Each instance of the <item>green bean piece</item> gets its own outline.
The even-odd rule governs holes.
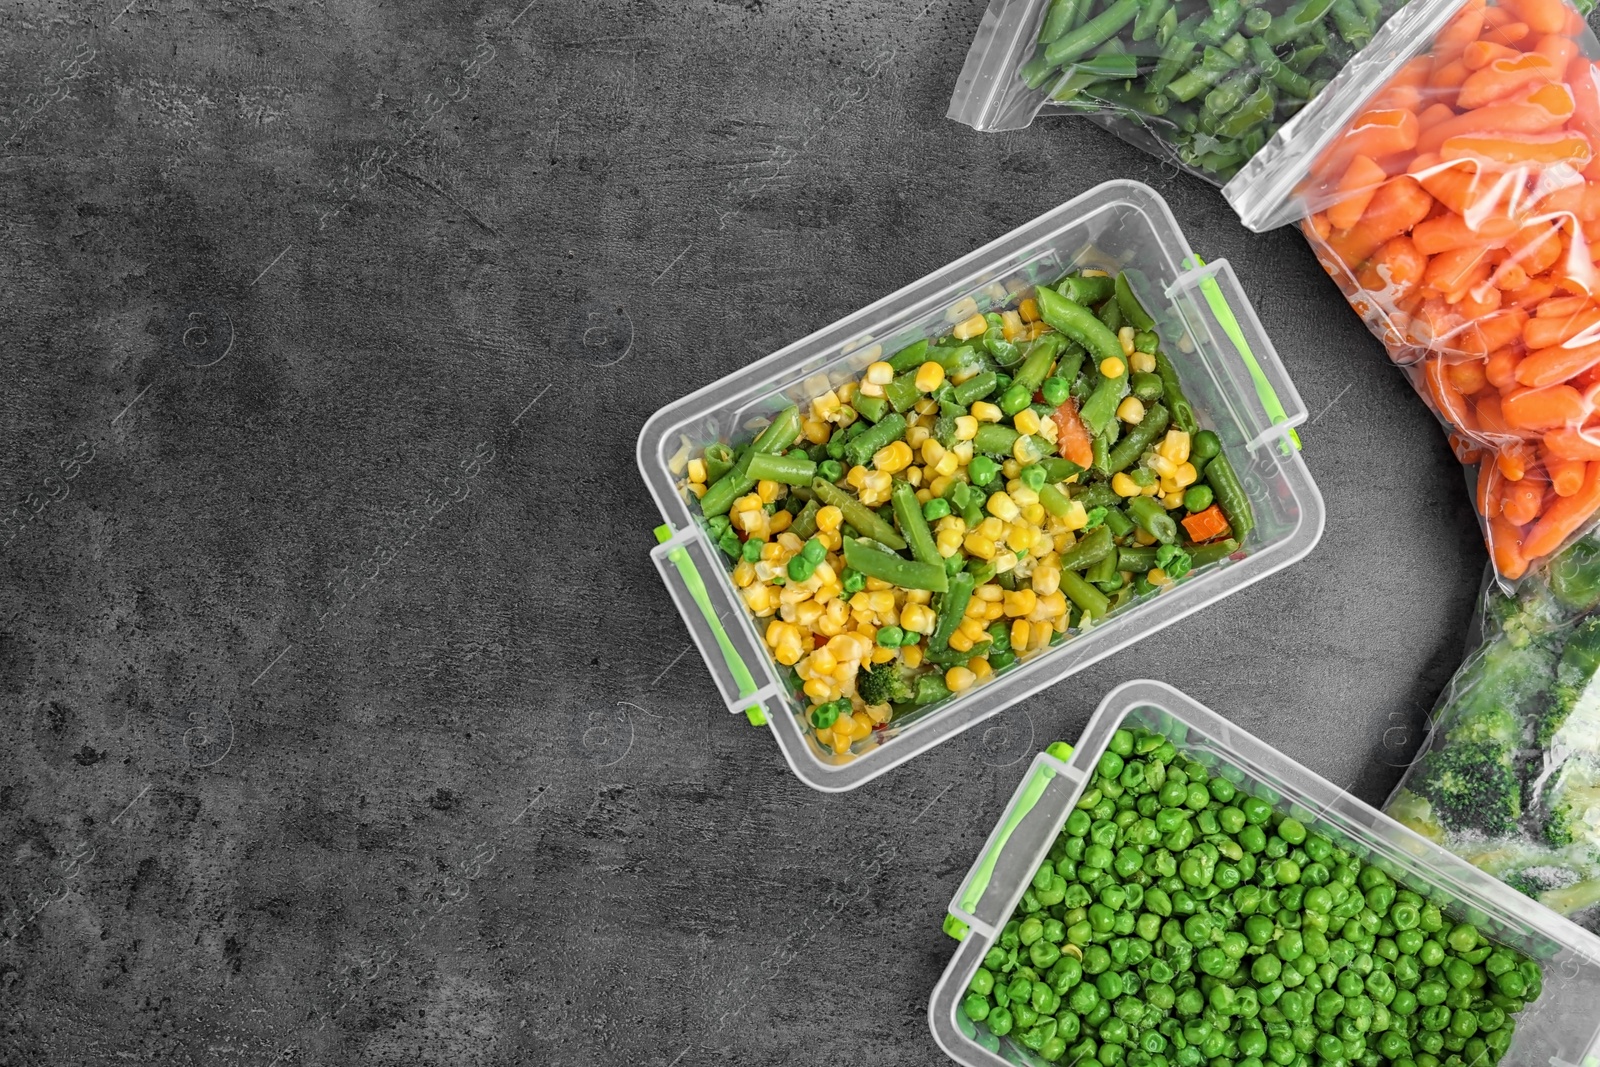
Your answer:
[[[1176,370],[1163,351],[1158,350],[1154,355],[1156,362],[1156,372],[1163,382],[1163,395],[1165,404],[1171,416],[1172,424],[1182,431],[1191,434],[1198,432],[1199,428],[1193,409],[1183,392]]]
[[[816,478],[812,484],[812,490],[825,506],[831,505],[840,508],[844,521],[856,530],[896,550],[903,549],[908,546],[891,525],[847,491],[832,483]]]
[[[1118,553],[1112,552],[1107,554],[1084,571],[1085,579],[1105,592],[1111,592],[1120,587],[1122,583],[1118,569]]]
[[[933,565],[944,566],[944,560],[938,551],[932,531],[923,515],[921,506],[916,497],[916,489],[907,481],[895,479],[891,491],[891,504],[896,523],[914,558],[919,561]]]
[[[1173,12],[1170,0],[1146,0],[1135,15],[1131,36],[1134,41],[1143,41],[1154,35],[1161,20]]]
[[[896,412],[885,416],[874,425],[858,435],[845,446],[844,457],[853,466],[868,464],[875,453],[880,449],[903,437],[908,426],[907,421],[900,413]]]
[[[876,397],[863,395],[858,392],[851,402],[855,410],[864,418],[870,422],[879,422],[889,411],[888,401],[882,397]]]
[[[1208,543],[1188,549],[1192,562],[1192,566],[1197,569],[1201,567],[1227,558],[1239,550],[1240,544],[1237,539],[1230,537],[1225,539]]]
[[[1200,46],[1193,38],[1193,27],[1199,23],[1197,17],[1181,23],[1169,41],[1162,45],[1162,52],[1154,70],[1146,82],[1147,90],[1156,93],[1164,93],[1171,81],[1182,72],[1189,57]]]
[[[1083,469],[1073,462],[1062,457],[1051,456],[1043,459],[1037,464],[1044,474],[1046,482],[1052,483],[1063,481],[1070,477],[1082,473]]]
[[[1201,62],[1173,80],[1166,88],[1167,93],[1179,102],[1188,102],[1218,83],[1238,67],[1238,63],[1219,48],[1208,46],[1203,51]]]
[[[1117,276],[1115,282],[1115,297],[1124,319],[1138,331],[1151,331],[1155,329],[1155,322],[1135,296],[1124,272]]]
[[[930,345],[928,339],[922,339],[900,350],[890,357],[887,361],[897,374],[920,367],[927,359],[927,355]]]
[[[811,538],[817,532],[816,515],[822,505],[814,495],[812,499],[808,501],[791,523],[790,528],[795,534],[803,540]]]
[[[1217,0],[1211,4],[1211,11],[1195,30],[1194,37],[1203,44],[1220,45],[1234,34],[1245,18],[1245,6],[1238,0]]]
[[[1112,532],[1107,528],[1101,525],[1083,536],[1060,556],[1060,566],[1063,572],[1081,570],[1093,565],[1116,551]]]
[[[1225,455],[1220,453],[1209,461],[1205,475],[1207,483],[1213,491],[1216,502],[1227,516],[1233,537],[1242,542],[1255,525],[1252,506],[1236,473]]]
[[[1058,295],[1074,303],[1086,306],[1092,306],[1100,303],[1114,295],[1114,279],[1108,275],[1085,276],[1079,273],[1074,273],[1061,278],[1054,286],[1048,287]]]
[[[1164,544],[1172,544],[1178,540],[1178,527],[1176,522],[1157,500],[1151,497],[1137,496],[1129,499],[1126,506],[1130,518],[1147,533],[1155,537]]]
[[[1102,617],[1110,611],[1111,603],[1107,597],[1075,571],[1063,570],[1060,581],[1060,589],[1068,598],[1081,609],[1084,615],[1092,619]]]
[[[711,485],[700,501],[702,514],[708,517],[725,514],[737,498],[748,493],[757,480],[748,474],[749,459],[756,454],[775,454],[787,451],[800,436],[800,414],[797,406],[790,406],[781,411],[755,439],[749,448],[723,477]]]
[[[1127,360],[1119,354],[1117,358],[1122,367],[1121,374],[1103,377],[1079,412],[1080,418],[1086,427],[1099,438],[1115,423],[1115,411],[1123,397],[1127,395],[1129,384],[1129,373]],[[1104,464],[1097,462],[1097,467],[1104,470]]]
[[[1254,88],[1257,78],[1254,72],[1244,71],[1229,77],[1207,94],[1202,106],[1202,120],[1218,121],[1229,115],[1239,107],[1245,98]]]
[[[1218,125],[1217,132],[1219,136],[1231,138],[1241,137],[1253,127],[1266,122],[1272,118],[1276,108],[1276,100],[1270,88],[1264,85],[1258,88]]]
[[[789,455],[779,455],[763,453],[752,454],[747,468],[749,476],[757,481],[768,480],[790,485],[808,485],[816,475],[818,464],[808,459]]]
[[[954,347],[935,346],[928,349],[924,362],[937,362],[948,376],[968,368],[981,366],[982,360],[976,348],[971,345],[961,345]]]
[[[963,407],[969,407],[973,403],[990,395],[998,385],[998,376],[995,372],[985,370],[954,387],[955,402]]]
[[[1071,28],[1077,11],[1078,0],[1053,0],[1048,9],[1036,42],[1041,45],[1048,45],[1057,39]]]
[[[735,466],[736,459],[733,449],[725,443],[717,442],[706,447],[703,458],[706,468],[706,481],[708,485],[713,485]]]
[[[1131,534],[1135,528],[1133,522],[1129,519],[1121,508],[1113,506],[1105,508],[1103,523],[1107,528],[1111,530],[1114,537],[1121,538]]]
[[[1276,48],[1300,37],[1318,25],[1333,5],[1334,0],[1301,0],[1276,17],[1261,36],[1266,42]]]
[[[1164,434],[1169,424],[1170,416],[1166,408],[1158,403],[1147,409],[1141,422],[1110,451],[1105,471],[1108,476],[1124,470],[1135,461]]]
[[[1021,387],[1030,398],[1040,388],[1065,340],[1061,333],[1047,333],[1032,342],[1026,350],[1023,361],[1013,380],[1012,390]]]
[[[869,577],[877,578],[897,587],[909,589],[922,589],[943,593],[949,588],[949,579],[943,566],[908,560],[873,546],[869,543],[847,538],[843,542],[843,555],[847,566]]]
[[[911,370],[897,376],[888,384],[884,386],[884,396],[890,407],[897,413],[902,414],[911,409],[923,395],[915,383],[917,371]]]
[[[935,628],[927,641],[928,651],[939,652],[947,649],[949,640],[963,619],[974,590],[979,583],[976,575],[967,571],[962,571],[949,578],[949,586],[940,601]]]
[[[1071,500],[1052,484],[1048,483],[1038,490],[1039,502],[1049,514],[1058,517],[1062,517],[1070,513],[1071,507]]]
[[[1137,14],[1143,0],[1115,0],[1106,9],[1082,25],[1065,34],[1047,46],[1044,57],[1049,64],[1062,65],[1077,59],[1108,40],[1123,29]]]
[[[1258,34],[1267,29],[1271,22],[1272,16],[1270,11],[1262,7],[1251,7],[1246,12],[1242,28],[1245,33],[1252,35]]]
[[[1146,572],[1156,566],[1156,556],[1157,550],[1155,546],[1125,546],[1117,550],[1118,569],[1140,573]]]
[[[1084,347],[1097,365],[1108,358],[1124,359],[1122,348],[1115,334],[1104,325],[1088,308],[1046,288],[1039,288],[1036,297],[1041,316],[1048,325]]]
[[[1013,428],[1000,423],[981,423],[972,442],[975,452],[1010,456],[1020,434]]]

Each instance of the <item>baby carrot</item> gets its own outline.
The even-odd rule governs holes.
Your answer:
[[[1423,128],[1416,146],[1419,152],[1431,152],[1439,150],[1449,138],[1460,135],[1485,134],[1545,133],[1559,128],[1573,114],[1573,101],[1565,86],[1549,84],[1540,87],[1523,100],[1487,105],[1433,124],[1419,121]]]
[[[1475,329],[1476,322],[1499,309],[1502,298],[1501,291],[1491,285],[1483,284],[1487,281],[1490,264],[1484,263],[1459,296],[1449,298],[1455,307],[1456,313],[1467,322],[1469,329]]]
[[[1600,326],[1600,308],[1588,303],[1565,314],[1553,313],[1548,316],[1541,314],[1528,320],[1523,329],[1522,337],[1528,348],[1535,351],[1561,345]]]
[[[1600,363],[1600,340],[1573,347],[1555,346],[1535,350],[1528,353],[1517,366],[1515,376],[1520,385],[1538,387],[1568,381]]]
[[[1437,93],[1460,89],[1474,72],[1460,58],[1447,62],[1441,61],[1430,75],[1427,85],[1428,92]]]
[[[1591,160],[1592,150],[1589,140],[1580,133],[1521,134],[1500,136],[1488,134],[1462,134],[1451,137],[1441,144],[1439,154],[1443,160],[1469,159],[1504,167],[1531,165],[1548,166],[1565,163],[1580,169]]]
[[[1452,212],[1421,221],[1412,229],[1411,238],[1418,252],[1431,256],[1444,252],[1474,246],[1496,245],[1517,232],[1521,225],[1516,221],[1502,216],[1485,219],[1475,226],[1461,215]]]
[[[1496,458],[1496,465],[1499,474],[1508,481],[1520,481],[1525,475],[1527,470],[1536,460],[1536,454],[1531,447],[1519,441],[1502,447]]]
[[[1495,40],[1502,44],[1515,45],[1527,38],[1532,32],[1525,22],[1507,21],[1495,27],[1491,34]]]
[[[1464,396],[1472,396],[1488,388],[1488,384],[1484,371],[1484,361],[1480,359],[1450,361],[1447,365],[1447,375],[1452,386]]]
[[[1507,520],[1517,526],[1524,526],[1537,518],[1541,511],[1546,483],[1535,470],[1530,470],[1523,480],[1508,485],[1502,494],[1502,513]]]
[[[1374,159],[1412,149],[1416,143],[1420,128],[1416,114],[1409,109],[1391,108],[1387,109],[1370,109],[1357,117],[1336,144],[1330,159],[1334,161],[1329,169],[1341,169],[1357,155],[1365,155]]]
[[[1512,436],[1510,428],[1505,424],[1501,411],[1501,398],[1499,392],[1487,391],[1474,397],[1474,410],[1478,428],[1481,434],[1505,436]]]
[[[1510,308],[1502,310],[1475,323],[1475,330],[1463,339],[1463,349],[1475,355],[1485,356],[1506,348],[1519,339],[1528,315],[1520,308]]]
[[[1465,287],[1473,273],[1481,267],[1487,268],[1486,260],[1492,249],[1481,244],[1444,251],[1432,257],[1424,274],[1423,285],[1441,293],[1453,293]]]
[[[1587,466],[1580,488],[1573,495],[1562,497],[1558,496],[1524,538],[1521,548],[1525,558],[1539,558],[1557,550],[1570,535],[1578,530],[1600,507],[1600,464],[1590,462]]]
[[[1457,56],[1473,41],[1480,37],[1484,28],[1486,5],[1480,2],[1465,5],[1436,36],[1430,49],[1435,57],[1441,57],[1441,61]]]
[[[1520,55],[1519,51],[1506,45],[1483,39],[1479,39],[1467,45],[1461,54],[1461,61],[1469,71],[1475,71],[1484,67],[1496,59],[1514,58]]]
[[[1551,60],[1557,70],[1565,71],[1580,51],[1577,42],[1571,37],[1561,34],[1548,34],[1541,37],[1535,45],[1535,51]]]
[[[1326,212],[1328,224],[1339,229],[1348,229],[1358,223],[1370,204],[1378,188],[1387,179],[1387,172],[1368,156],[1357,154],[1346,169],[1338,185],[1339,200],[1329,206]]]
[[[1552,34],[1561,33],[1568,24],[1568,8],[1559,0],[1500,0],[1499,6],[1515,14],[1519,20],[1527,24],[1533,32],[1541,34]]]
[[[1584,476],[1586,466],[1584,462],[1560,457],[1546,449],[1542,453],[1542,460],[1549,475],[1552,487],[1558,496],[1565,497],[1574,495],[1580,489]]]
[[[1455,105],[1460,108],[1475,108],[1492,102],[1531,85],[1559,80],[1561,71],[1550,58],[1539,53],[1522,53],[1518,57],[1494,60],[1481,69],[1473,71],[1461,82]]]
[[[1591,437],[1582,429],[1575,427],[1564,427],[1546,432],[1543,436],[1544,447],[1551,454],[1564,459],[1589,462],[1600,461],[1600,437]]]
[[[1374,292],[1386,292],[1395,300],[1400,300],[1413,293],[1421,282],[1427,263],[1427,257],[1421,254],[1410,237],[1402,235],[1391,239],[1382,245],[1358,274],[1358,281],[1363,289]]]
[[[1362,218],[1360,225],[1374,235],[1380,235],[1383,241],[1409,230],[1426,217],[1433,205],[1433,199],[1416,180],[1408,175],[1400,175],[1384,183],[1377,191]]]
[[[1487,539],[1496,570],[1507,579],[1516,580],[1527,571],[1527,558],[1520,529],[1501,516],[1495,515],[1488,519]]]
[[[1556,288],[1552,280],[1541,278],[1530,279],[1526,286],[1509,291],[1506,296],[1512,303],[1521,308],[1537,307],[1539,303],[1550,296]]]
[[[1512,390],[1502,398],[1502,413],[1507,424],[1514,430],[1543,431],[1580,423],[1588,413],[1588,407],[1578,389],[1562,384],[1536,388],[1521,388]]]
[[[1494,463],[1484,462],[1479,464],[1475,495],[1476,511],[1487,518],[1498,513],[1498,499],[1497,482],[1499,478],[1498,471]],[[1496,509],[1491,512],[1491,505]]]
[[[1590,137],[1593,143],[1600,143],[1600,82],[1597,78],[1595,65],[1589,58],[1580,55],[1573,58],[1566,67],[1566,82],[1574,99],[1575,111],[1569,127]]]
[[[1446,364],[1442,357],[1435,355],[1424,360],[1424,375],[1430,394],[1441,417],[1449,424],[1469,432],[1475,428],[1470,409],[1462,395],[1450,381],[1446,371]]]
[[[1485,375],[1490,384],[1502,391],[1516,386],[1515,373],[1521,358],[1521,352],[1512,344],[1492,351],[1485,364]]]

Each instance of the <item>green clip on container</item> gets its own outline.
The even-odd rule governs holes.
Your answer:
[[[1118,728],[1127,725],[1165,733],[1190,757],[1209,766],[1235,768],[1234,783],[1266,799],[1431,899],[1461,914],[1495,940],[1524,952],[1545,966],[1544,994],[1518,1017],[1516,1036],[1500,1067],[1593,1067],[1600,1062],[1600,940],[1355,798],[1164,683],[1142,680],[1125,683],[1107,696],[1089,722],[1077,748],[1064,760],[1058,747],[1037,756],[950,905],[944,928],[961,942],[930,998],[929,1023],[937,1043],[952,1059],[969,1067],[1003,1067],[1006,1063],[1050,1067],[1022,1046],[981,1031],[959,1009],[975,972],[1013,912]]]
[[[1295,431],[1307,412],[1226,261],[1199,264],[1162,197],[1141,182],[1107,182],[892,295],[661,409],[645,424],[636,453],[643,477],[665,520],[652,556],[729,710],[769,726],[795,774],[825,792],[851,789],[1042,689],[1306,556],[1321,536],[1324,504],[1297,450]],[[692,499],[680,486],[686,459],[711,442],[745,440],[775,413],[861,375],[878,353],[948,332],[952,306],[970,296],[982,311],[1004,306],[1026,288],[1084,266],[1127,271],[1142,304],[1154,315],[1201,423],[1218,432],[1252,502],[1258,523],[1242,555],[1121,610],[1096,626],[901,725],[892,724],[841,757],[816,744],[799,717],[806,704],[791,694],[731,582],[729,562],[703,533]]]

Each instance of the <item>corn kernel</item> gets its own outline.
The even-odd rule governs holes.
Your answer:
[[[850,747],[853,742],[845,731],[835,731],[831,740],[831,746],[835,754],[841,756],[848,752]]]
[[[1157,538],[1153,535],[1149,533],[1141,527],[1137,527],[1133,535],[1135,543],[1142,546],[1147,546],[1157,543]]]
[[[777,501],[782,486],[778,482],[764,479],[757,483],[757,495],[763,505]]]
[[[958,624],[956,632],[962,634],[974,642],[985,638],[985,629],[982,621],[974,618],[966,617]]]
[[[977,313],[978,307],[976,300],[969,296],[960,299],[945,311],[945,321],[952,323],[958,323]]]
[[[1099,364],[1100,373],[1105,377],[1110,378],[1120,377],[1126,371],[1126,366],[1122,360],[1115,357],[1108,357]]]
[[[1163,586],[1169,584],[1171,579],[1162,568],[1156,567],[1147,572],[1146,579],[1151,585],[1158,586]]]
[[[1110,276],[1107,270],[1096,268],[1090,268],[1080,271],[1081,275],[1086,278],[1093,277],[1106,277]]]
[[[946,454],[946,450],[937,439],[930,437],[921,443],[920,453],[923,463],[936,466]]]
[[[1017,523],[1010,528],[1006,535],[1006,545],[1015,552],[1029,552],[1038,541],[1039,533],[1038,528],[1021,523]]]
[[[960,693],[972,687],[977,681],[976,675],[966,667],[957,666],[949,669],[945,675],[945,683],[952,693]]]
[[[1131,498],[1141,494],[1141,488],[1133,479],[1123,472],[1119,472],[1111,479],[1111,488],[1118,496]]]
[[[763,617],[774,613],[775,607],[772,600],[770,587],[764,584],[756,584],[742,590],[741,595],[750,611],[759,617]]]
[[[882,724],[888,722],[892,714],[892,710],[888,704],[881,705],[867,705],[864,710],[874,724]],[[889,658],[893,659],[893,652],[885,649],[891,653]]]
[[[1183,493],[1181,489],[1176,489],[1168,493],[1163,493],[1160,497],[1160,501],[1163,507],[1168,510],[1173,510],[1182,506],[1183,500]]]
[[[1192,463],[1186,461],[1179,464],[1173,476],[1173,480],[1179,488],[1186,488],[1194,484],[1198,478],[1198,472]]]
[[[1029,623],[1023,619],[1018,619],[1012,623],[1010,631],[1010,640],[1013,647],[1023,648],[1027,646],[1030,633]]]
[[[920,645],[905,645],[899,650],[902,663],[908,668],[913,669],[921,665],[923,658],[923,650]]]
[[[1006,592],[1003,603],[1005,614],[1014,617],[1025,617],[1033,610],[1037,603],[1037,595],[1030,589],[1024,589],[1013,592]]]
[[[1041,419],[1038,435],[1053,446],[1057,445],[1059,436],[1059,427],[1053,418]]]
[[[996,602],[1000,601],[1005,591],[1002,587],[993,583],[986,583],[974,590],[974,598],[986,602]]]
[[[877,361],[868,366],[864,375],[865,382],[882,386],[891,383],[895,375],[893,366],[887,362]]]
[[[1016,440],[1012,449],[1012,456],[1019,464],[1023,465],[1037,462],[1045,457],[1032,436],[1020,435]]]
[[[1022,506],[1022,519],[1035,526],[1041,526],[1048,517],[1047,511],[1042,504],[1035,502]]]
[[[1004,415],[997,405],[984,401],[976,401],[970,409],[970,416],[981,422],[998,423]]]
[[[855,465],[847,472],[845,480],[851,486],[859,490],[865,483],[865,477],[868,472],[866,467],[859,465]]]
[[[1016,481],[1013,486],[1008,486],[1008,492],[1011,499],[1018,505],[1023,508],[1039,503],[1038,492],[1024,483]]]
[[[975,312],[952,328],[952,335],[958,340],[967,340],[981,335],[987,330],[988,324],[983,315]]]
[[[1039,595],[1034,610],[1029,617],[1033,622],[1041,621],[1064,617],[1067,612],[1067,606],[1065,594],[1059,591],[1047,594]]]
[[[687,491],[694,496],[697,500],[703,497],[708,489],[708,486],[701,484],[696,484],[692,483],[687,486]]]
[[[985,608],[984,621],[989,622],[1001,619],[1004,615],[1003,606],[999,601],[985,604]]]
[[[1037,413],[1030,408],[1025,408],[1013,418],[1013,426],[1019,433],[1029,435],[1040,433],[1041,421]]]
[[[896,657],[896,650],[882,647],[875,647],[870,657],[873,664],[879,664],[891,661]]]
[[[992,515],[982,520],[977,528],[977,532],[991,539],[997,539],[1003,535],[1005,528],[1004,521]]]
[[[987,606],[986,602],[975,597],[968,600],[966,607],[963,612],[964,616],[983,617]]]
[[[979,424],[977,419],[970,415],[957,416],[955,423],[955,438],[959,441],[970,441],[976,434]]]
[[[832,532],[839,529],[843,520],[842,511],[837,506],[827,505],[819,509],[813,517],[818,531]]]
[[[959,464],[964,466],[970,464],[974,454],[974,447],[971,440],[963,440],[957,442],[956,446],[951,450],[957,457]]]
[[[703,459],[699,458],[689,459],[687,466],[687,473],[690,483],[705,483],[707,475],[706,465]]]
[[[970,652],[975,646],[975,640],[959,630],[950,636],[948,644],[951,649],[958,652]]]
[[[872,465],[880,472],[896,473],[904,469],[913,461],[912,446],[903,441],[895,441],[875,452]]]
[[[1001,491],[989,496],[986,504],[986,508],[989,514],[1006,522],[1012,522],[1020,516],[1020,509],[1007,492]]]
[[[1141,488],[1141,495],[1151,497],[1159,495],[1160,491],[1160,484],[1151,484]]]
[[[930,393],[936,390],[945,382],[945,370],[939,363],[930,360],[922,364],[916,373],[914,383],[919,391],[925,393]]]
[[[926,396],[916,402],[914,406],[914,410],[919,417],[927,417],[931,418],[939,409],[939,402],[932,398]]]
[[[994,540],[977,533],[967,535],[963,542],[964,547],[969,554],[985,560],[993,560],[997,549]]]
[[[935,537],[936,546],[940,555],[947,559],[955,555],[961,546],[963,538],[962,532],[951,529],[946,529],[937,533]]]
[[[1081,500],[1074,500],[1069,503],[1066,515],[1062,517],[1064,524],[1070,532],[1083,529],[1088,523],[1087,509]],[[1058,550],[1062,550],[1058,545]]]
[[[1189,434],[1181,430],[1173,429],[1168,431],[1157,450],[1159,454],[1168,459],[1175,464],[1181,464],[1187,461],[1190,455],[1191,439]]]
[[[734,569],[732,575],[735,585],[741,589],[752,585],[755,580],[755,566],[749,562],[741,561]]]
[[[1157,365],[1156,360],[1153,354],[1136,351],[1129,356],[1129,364],[1134,372],[1143,373],[1154,373]]]
[[[1130,395],[1123,400],[1116,410],[1117,417],[1127,424],[1137,425],[1145,416],[1145,406],[1137,397]]]
[[[1059,566],[1047,565],[1041,565],[1035,567],[1031,577],[1031,587],[1035,593],[1042,596],[1056,592],[1059,588],[1061,572]]]
[[[1019,302],[1017,311],[1020,318],[1025,322],[1030,323],[1038,321],[1040,317],[1037,303],[1034,298],[1028,297]]]
[[[1026,338],[1031,341],[1036,340],[1040,337],[1048,333],[1053,332],[1051,327],[1042,321],[1036,321],[1029,324],[1029,331]]]
[[[1131,326],[1124,326],[1119,329],[1117,337],[1125,355],[1130,356],[1135,352],[1134,342],[1137,330]]]
[[[1011,310],[1001,311],[1002,327],[1002,335],[1006,341],[1014,341],[1024,332],[1025,326],[1018,312]]]
[[[804,601],[796,605],[796,614],[795,621],[808,629],[814,625],[821,616],[825,608],[825,604],[815,600]]]
[[[786,510],[778,510],[769,519],[769,532],[776,533],[787,530],[793,520],[794,516]]]

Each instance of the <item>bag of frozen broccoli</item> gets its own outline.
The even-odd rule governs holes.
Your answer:
[[[1579,540],[1509,595],[1489,576],[1479,607],[1480,640],[1441,695],[1432,716],[1433,730],[1386,806],[1387,814],[1558,912],[1600,933],[1600,536]]]
[[[1081,114],[1139,147],[1219,185],[1224,183],[1336,77],[1359,77],[1368,63],[1357,55],[1383,52],[1395,34],[1390,19],[1406,0],[991,0],[968,53],[947,116],[985,133],[1022,128],[1040,114]]]

